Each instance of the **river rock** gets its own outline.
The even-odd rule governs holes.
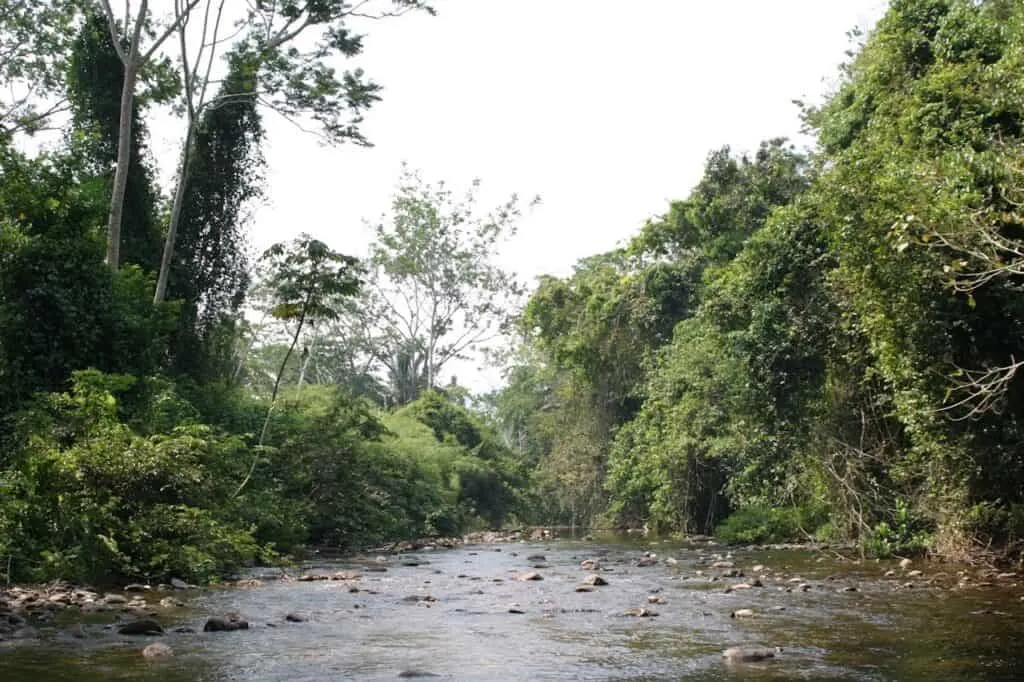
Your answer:
[[[13,639],[27,640],[28,639],[39,639],[41,635],[39,630],[30,626],[24,626],[15,630],[10,636]]]
[[[184,606],[184,602],[176,598],[172,597],[164,597],[159,601],[160,606],[164,608],[179,608]]]
[[[285,617],[285,621],[299,623],[308,621],[308,617],[304,615],[295,613],[288,613]]]
[[[905,570],[909,568],[912,564],[912,560],[908,558],[903,558],[899,563],[900,568]]]
[[[730,585],[725,588],[724,593],[730,593],[734,591],[738,591],[751,589],[752,585],[744,583],[737,583],[739,584]]]
[[[123,591],[128,592],[141,592],[151,590],[151,586],[142,584],[133,583],[124,586]]]
[[[596,559],[587,559],[581,562],[580,567],[585,570],[592,570],[590,571],[600,570],[601,568],[600,562]]]
[[[128,603],[128,598],[121,594],[112,593],[110,594],[106,594],[103,598],[103,603],[107,605],[119,605]]]
[[[297,580],[301,582],[309,582],[330,580],[331,576],[323,574],[315,573],[308,573],[310,574],[305,574],[298,577]]]
[[[756,662],[774,658],[776,654],[783,650],[779,647],[772,648],[756,647],[733,647],[723,651],[723,657],[732,662]]]
[[[124,635],[160,635],[164,633],[162,626],[157,622],[149,617],[127,622],[120,625],[117,630],[118,633]]]
[[[589,574],[582,580],[582,584],[586,585],[595,586],[603,586],[608,585],[608,581],[601,576],[596,574]]]
[[[541,554],[531,554],[525,559],[529,562],[546,562],[547,560],[545,555]]]
[[[543,580],[543,576],[535,571],[531,571],[518,575],[517,579],[521,581],[536,581]]]
[[[628,616],[639,617],[655,617],[659,615],[658,612],[642,607],[638,607],[627,610],[624,615]]]
[[[419,670],[405,670],[398,674],[398,678],[418,678],[439,677],[440,675],[431,672]]]
[[[171,647],[166,644],[159,642],[155,642],[145,647],[142,651],[142,656],[148,659],[166,658],[173,656],[173,651]]]
[[[730,614],[730,618],[746,618],[756,616],[755,612],[751,609],[738,609]]]
[[[231,631],[248,629],[249,625],[247,621],[237,614],[229,614],[225,616],[214,616],[209,618],[204,626],[204,632],[225,631]]]
[[[65,631],[66,635],[74,639],[86,639],[88,636],[84,625],[80,623],[72,625]]]
[[[173,588],[182,590],[187,589],[192,589],[196,587],[188,583],[177,578],[171,578],[170,583]]]

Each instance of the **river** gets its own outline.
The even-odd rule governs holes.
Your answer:
[[[146,661],[139,650],[158,638],[122,637],[107,627],[114,615],[96,613],[80,638],[67,636],[65,623],[43,628],[40,641],[0,643],[0,680],[7,682],[157,680],[164,682],[394,680],[404,671],[426,671],[446,680],[809,680],[992,681],[1024,679],[1024,589],[1011,579],[957,588],[957,567],[914,562],[924,574],[911,576],[893,561],[859,563],[836,555],[798,550],[753,550],[663,542],[607,539],[601,542],[506,543],[356,560],[314,563],[302,567],[308,572],[358,571],[362,577],[347,581],[265,581],[262,586],[219,588],[185,593],[186,607],[162,611],[158,617],[164,627],[190,627],[197,633],[170,633],[158,639],[175,649],[173,658]],[[721,656],[728,646],[783,647],[773,660],[735,665]],[[207,616],[237,611],[251,622],[247,631],[202,633]],[[595,557],[608,584],[583,593],[574,591],[586,574],[579,562]],[[658,560],[650,566],[636,566],[647,551]],[[731,561],[742,576],[720,577],[732,571],[718,562]],[[764,585],[727,591],[727,585],[753,584],[759,579]],[[657,615],[627,616],[626,611],[642,608]],[[527,572],[538,572],[542,580],[519,580]],[[308,619],[304,622],[286,622],[289,612]],[[751,617],[732,617],[740,608],[754,611]]]

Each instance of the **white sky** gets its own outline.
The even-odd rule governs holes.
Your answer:
[[[500,261],[529,281],[543,273],[566,275],[577,259],[613,248],[636,232],[648,217],[664,212],[670,199],[684,198],[699,177],[708,152],[727,143],[742,152],[773,136],[797,137],[800,125],[794,99],[817,101],[836,79],[836,69],[850,45],[845,33],[856,26],[869,27],[886,8],[883,0],[437,0],[438,16],[413,15],[369,25],[364,55],[346,66],[363,66],[369,76],[384,86],[383,100],[369,111],[364,129],[375,148],[326,148],[288,123],[267,114],[268,204],[257,209],[252,235],[257,250],[307,231],[344,252],[362,255],[369,237],[362,222],[385,213],[403,160],[422,170],[425,178],[461,186],[478,176],[494,201],[516,192],[525,197],[541,194],[543,202],[521,225],[520,234],[503,250]],[[496,372],[477,373],[474,364],[453,368],[461,383],[479,391],[495,384]]]

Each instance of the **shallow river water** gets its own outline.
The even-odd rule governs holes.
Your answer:
[[[851,562],[826,553],[741,550],[715,546],[609,541],[480,545],[388,556],[384,563],[368,559],[308,564],[306,572],[360,571],[357,581],[266,582],[260,587],[212,589],[185,594],[187,608],[161,612],[159,619],[168,629],[184,625],[198,631],[159,637],[176,651],[174,658],[148,661],[138,652],[156,638],[122,637],[103,627],[112,614],[93,615],[83,638],[69,637],[61,625],[43,631],[43,640],[27,643],[0,642],[0,681],[9,682],[132,680],[244,682],[355,680],[396,680],[402,671],[419,670],[450,680],[832,680],[971,681],[1024,680],[1024,588],[1004,579],[995,585],[957,589],[956,567],[920,565],[925,575],[910,577],[893,562]],[[751,664],[729,664],[721,655],[728,646],[782,646],[775,659]],[[236,611],[250,620],[248,631],[203,633],[206,617]],[[608,584],[588,593],[574,591],[586,574],[579,562],[597,557]],[[727,585],[754,582],[758,565],[764,565],[763,586],[726,592]],[[729,559],[745,575],[711,580],[729,570],[711,563]],[[658,563],[644,567],[635,565],[647,550],[656,554]],[[628,610],[643,607],[659,615],[646,617],[624,616]],[[523,581],[516,577],[533,570],[544,579]],[[307,622],[285,622],[289,612],[308,617]],[[738,609],[751,609],[753,617],[730,617]],[[386,567],[384,572],[368,572],[370,566]],[[526,558],[543,553],[544,562]]]

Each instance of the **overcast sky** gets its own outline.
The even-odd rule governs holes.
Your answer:
[[[514,192],[543,199],[501,254],[501,262],[529,281],[542,273],[567,274],[577,259],[615,247],[636,232],[648,217],[665,212],[668,200],[685,197],[699,177],[708,152],[728,143],[736,150],[752,150],[763,138],[798,135],[800,124],[794,99],[816,101],[835,84],[836,70],[850,44],[846,33],[855,26],[868,27],[884,12],[886,2],[872,0],[435,0],[438,16],[415,15],[370,24],[364,54],[354,62],[384,87],[383,100],[368,113],[364,130],[374,148],[325,148],[290,124],[267,114],[268,200],[256,213],[252,236],[257,249],[307,231],[340,250],[361,256],[369,237],[362,222],[384,214],[403,159],[427,177],[460,186],[479,176],[488,195],[496,200]],[[479,389],[494,382],[494,374],[478,375],[468,365],[459,372],[460,382]]]

